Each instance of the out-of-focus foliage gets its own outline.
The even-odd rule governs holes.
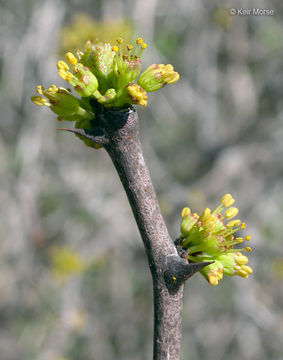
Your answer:
[[[82,360],[131,360],[150,359],[152,350],[152,294],[150,274],[141,240],[121,185],[107,154],[102,150],[96,152],[86,147],[72,135],[55,132],[57,125],[51,112],[34,107],[29,100],[34,85],[58,83],[55,65],[60,56],[58,52],[61,29],[67,26],[77,14],[83,12],[100,24],[113,19],[134,24],[135,33],[141,35],[149,45],[144,60],[145,67],[153,63],[171,63],[182,77],[174,87],[167,87],[152,96],[146,109],[139,109],[144,150],[167,224],[174,240],[179,234],[179,210],[186,205],[198,212],[207,206],[213,206],[223,193],[233,193],[252,237],[250,263],[255,272],[247,279],[225,279],[214,289],[197,273],[186,285],[183,318],[182,359],[199,360],[243,359],[250,360],[282,360],[283,301],[281,263],[283,258],[282,236],[283,196],[282,186],[283,162],[283,82],[282,3],[274,1],[252,0],[244,2],[233,0],[230,6],[274,8],[275,16],[227,16],[227,1],[152,0],[115,1],[39,0],[11,1],[1,2],[0,104],[1,110],[0,135],[0,347],[2,360]],[[80,274],[69,274],[62,282],[53,276],[50,248],[70,248],[87,266]]]
[[[81,257],[78,253],[71,250],[66,247],[60,248],[55,246],[49,250],[50,260],[52,269],[51,269],[55,277],[61,278],[65,278],[72,275],[78,274],[82,272],[84,268],[84,263]]]
[[[125,38],[128,42],[133,42],[133,28],[130,21],[125,19],[118,20],[96,21],[86,14],[84,13],[76,14],[72,22],[64,26],[60,32],[59,45],[59,53],[64,54],[69,51],[73,52],[81,48],[89,40],[93,42],[98,40],[104,43],[108,43],[115,44],[118,36]]]

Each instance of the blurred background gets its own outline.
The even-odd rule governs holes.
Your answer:
[[[70,133],[58,133],[56,117],[50,110],[34,106],[29,99],[38,83],[47,87],[53,83],[64,86],[64,82],[57,76],[56,63],[67,50],[81,48],[88,38],[113,42],[118,35],[130,40],[141,35],[149,45],[142,58],[145,67],[153,63],[171,63],[181,76],[179,82],[150,95],[148,107],[139,111],[144,151],[166,222],[173,239],[179,237],[180,209],[186,205],[198,212],[207,206],[215,207],[226,191],[233,195],[240,210],[240,218],[247,223],[247,232],[252,235],[250,261],[255,273],[247,279],[226,278],[216,287],[211,287],[199,273],[186,283],[183,317],[182,359],[195,360],[250,360],[283,360],[283,251],[282,238],[283,192],[282,186],[283,170],[283,6],[281,1],[129,0],[21,0],[1,1],[0,6],[1,32],[0,75],[1,115],[0,131],[0,360],[136,360],[152,358],[152,332],[153,314],[151,278],[142,243],[121,184],[105,151],[88,148]],[[228,8],[242,8],[274,9],[274,16],[230,16]]]

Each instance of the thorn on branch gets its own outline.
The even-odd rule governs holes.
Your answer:
[[[165,282],[170,294],[172,295],[176,294],[181,285],[194,274],[199,271],[204,267],[214,262],[214,261],[207,262],[193,263],[189,263],[182,259],[178,256],[169,256],[167,263],[167,269],[164,273]]]
[[[96,143],[103,146],[104,145],[108,143],[108,140],[101,129],[91,130],[83,129],[79,129],[61,128],[57,128],[57,130],[70,132],[83,137]]]

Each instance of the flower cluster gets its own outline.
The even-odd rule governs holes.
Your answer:
[[[179,74],[173,70],[172,65],[154,64],[150,66],[140,75],[141,69],[141,56],[147,45],[141,37],[137,38],[135,45],[125,44],[123,39],[119,37],[116,45],[112,46],[107,43],[92,43],[88,41],[85,46],[84,51],[77,51],[76,57],[72,52],[65,53],[65,61],[61,60],[57,62],[58,75],[72,86],[80,98],[74,97],[69,90],[53,85],[46,90],[41,85],[37,86],[37,95],[30,98],[36,105],[43,106],[48,106],[52,111],[58,115],[59,120],[79,121],[89,119],[93,119],[95,116],[94,111],[91,105],[91,100],[94,99],[105,107],[124,107],[131,104],[135,104],[143,106],[147,106],[147,92],[155,91],[168,84],[176,82],[179,78]]]
[[[247,235],[244,237],[234,237],[239,230],[245,229],[245,224],[237,219],[233,219],[238,213],[238,209],[232,206],[235,200],[229,193],[222,197],[220,205],[212,211],[207,207],[200,216],[196,213],[192,213],[188,207],[183,208],[181,215],[181,235],[179,239],[179,243],[187,252],[187,258],[192,262],[214,261],[213,263],[203,268],[200,272],[208,281],[212,285],[217,285],[224,275],[232,276],[237,275],[246,279],[252,273],[252,269],[247,264],[249,259],[240,251],[250,252],[251,248],[248,246],[243,249],[237,249],[232,247],[243,242],[244,240],[249,241],[251,237]]]

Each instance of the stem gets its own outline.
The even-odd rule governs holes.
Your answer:
[[[139,126],[137,113],[133,108],[123,109],[106,109],[95,101],[92,105],[96,116],[95,120],[96,128],[90,131],[74,129],[70,131],[102,144],[110,156],[126,192],[130,204],[145,247],[153,281],[154,309],[154,347],[153,360],[179,360],[181,336],[181,316],[184,281],[209,263],[190,264],[184,259],[179,256],[174,243],[170,237],[160,210],[152,182],[142,152],[139,136]]]
[[[130,109],[125,114],[125,110],[115,112],[111,111],[105,112],[103,117],[100,120],[109,140],[105,148],[109,154],[118,173],[127,195],[141,235],[144,243],[153,280],[154,298],[154,360],[178,360],[180,347],[181,335],[181,317],[183,290],[183,286],[180,287],[176,294],[172,295],[169,292],[165,283],[164,274],[166,267],[168,257],[178,255],[174,244],[169,235],[159,207],[154,189],[152,183],[142,152],[139,136],[138,116],[134,109]]]

